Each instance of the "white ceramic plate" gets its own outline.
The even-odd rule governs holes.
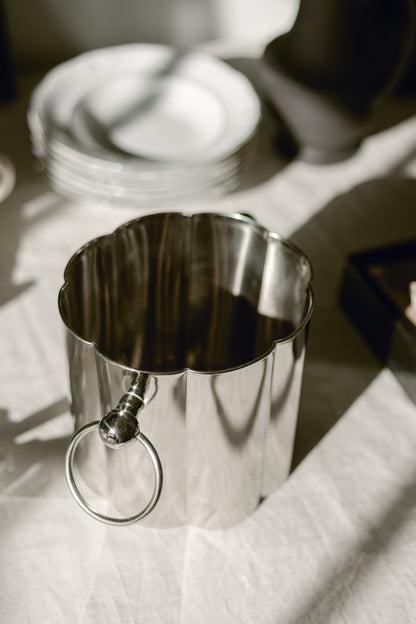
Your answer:
[[[79,145],[88,149],[99,148],[157,161],[180,162],[199,157],[218,141],[226,128],[226,115],[220,100],[208,90],[198,84],[174,75],[153,80],[130,74],[110,78],[103,84],[96,87],[75,105],[71,126],[72,135],[77,141]]]
[[[158,185],[156,187],[193,185],[216,176],[224,176],[244,166],[247,161],[254,153],[255,143],[254,139],[234,153],[221,160],[186,167],[182,165],[171,166],[162,169],[136,166],[132,166],[132,161],[127,162],[106,161],[80,153],[76,153],[54,137],[46,136],[41,130],[39,133],[31,132],[32,150],[38,158],[45,166],[49,167],[56,163],[81,176],[104,182],[115,182],[128,185]]]
[[[57,192],[70,198],[81,199],[86,198],[116,204],[124,204],[139,207],[148,207],[188,203],[189,202],[203,199],[212,199],[230,192],[236,188],[240,181],[240,173],[236,174],[223,181],[219,180],[214,183],[207,184],[206,188],[198,188],[186,187],[167,192],[146,190],[132,190],[127,188],[93,183],[75,176],[71,176],[67,171],[60,171],[58,167],[52,167],[46,173],[50,185]]]
[[[225,63],[211,56],[193,52],[183,52],[170,47],[150,44],[130,44],[88,52],[58,66],[48,73],[33,93],[30,106],[30,115],[33,127],[37,124],[74,152],[115,162],[128,162],[133,159],[143,167],[167,166],[187,162],[190,166],[223,158],[237,150],[253,136],[260,122],[261,110],[259,99],[248,79]],[[143,123],[137,108],[148,102],[156,88],[155,108],[147,107],[146,116],[148,125]],[[91,119],[97,123],[101,130],[97,138],[96,130],[91,123]]]

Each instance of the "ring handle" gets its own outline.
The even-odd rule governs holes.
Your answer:
[[[73,436],[67,450],[65,460],[65,472],[69,488],[75,500],[85,512],[95,519],[110,525],[122,526],[130,525],[142,519],[151,512],[157,503],[161,493],[163,481],[163,473],[160,459],[157,452],[152,444],[147,437],[138,430],[132,441],[136,440],[142,444],[148,453],[152,461],[155,474],[155,486],[151,497],[147,505],[138,513],[129,517],[123,518],[108,516],[99,512],[90,505],[85,499],[79,490],[76,484],[73,472],[73,464],[75,451],[81,439],[94,430],[99,430],[101,422],[98,420],[87,424],[80,428]]]

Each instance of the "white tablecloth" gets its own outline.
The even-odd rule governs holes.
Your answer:
[[[281,158],[274,149],[273,121],[266,111],[260,148],[254,167],[240,191],[215,202],[185,207],[190,211],[249,212],[265,226],[293,239],[309,255],[313,263],[316,304],[309,339],[294,456],[294,469],[284,486],[264,501],[254,514],[232,529],[212,531],[186,527],[169,530],[154,530],[137,525],[129,528],[108,527],[91,519],[73,502],[64,479],[63,458],[73,425],[69,412],[64,338],[56,302],[65,263],[81,244],[142,213],[138,210],[68,201],[51,192],[34,166],[25,120],[28,92],[36,78],[23,79],[19,100],[0,107],[0,152],[7,154],[16,165],[17,183],[12,195],[0,205],[0,376],[0,621],[5,624],[206,623],[221,622],[299,624],[412,623],[416,616],[416,408],[388,368],[383,370],[338,305],[338,291],[346,253],[416,235],[416,132],[415,101],[392,102],[380,112],[381,127],[349,161],[321,167]],[[253,60],[238,58],[230,62],[253,73]]]

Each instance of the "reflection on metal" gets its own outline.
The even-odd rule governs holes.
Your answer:
[[[115,408],[129,414],[140,412],[140,428],[154,445],[163,467],[163,489],[158,504],[144,523],[153,526],[173,526],[187,523],[207,527],[224,527],[239,521],[253,511],[261,499],[284,481],[290,468],[302,374],[306,328],[312,312],[311,269],[308,260],[296,247],[241,215],[158,213],[139,218],[119,228],[114,234],[91,241],[69,261],[59,299],[60,312],[66,326],[72,402],[76,429],[100,419]],[[120,453],[106,447],[98,436],[91,435],[78,447],[77,458],[83,477],[94,490],[111,499],[120,514],[130,517],[151,498],[154,485],[154,466],[145,453],[139,453],[136,445],[124,445]]]

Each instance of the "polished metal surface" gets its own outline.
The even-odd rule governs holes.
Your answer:
[[[164,471],[164,483],[159,502],[145,523],[154,526],[197,525],[207,527],[229,526],[247,516],[263,498],[283,482],[290,468],[302,375],[306,330],[312,311],[311,266],[300,250],[246,217],[206,214],[156,213],[129,222],[110,235],[89,242],[69,261],[59,299],[60,314],[66,326],[72,405],[76,428],[101,419],[118,406],[126,395],[139,400],[140,427],[157,450]],[[116,452],[104,445],[99,436],[90,436],[78,446],[77,459],[84,479],[95,491],[109,497],[126,518],[151,497],[154,466],[132,444]],[[140,392],[130,391],[139,378],[145,381]]]
[[[98,429],[101,438],[106,445],[112,448],[120,448],[134,441],[135,438],[140,431],[138,421],[133,415],[120,413],[119,409],[115,409],[104,416],[99,423]]]
[[[112,448],[120,448],[134,441],[140,431],[138,419],[138,414],[144,403],[143,396],[150,377],[146,374],[138,374],[133,377],[131,385],[129,389],[121,398],[116,408],[112,410],[101,419],[98,428],[100,436],[106,445]]]

